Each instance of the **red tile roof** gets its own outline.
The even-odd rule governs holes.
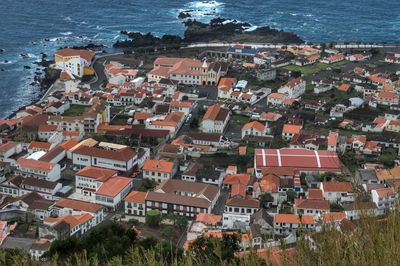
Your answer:
[[[340,133],[334,132],[330,132],[328,136],[328,146],[335,146],[337,145],[337,141],[339,134]]]
[[[302,215],[302,216],[294,214],[275,214],[274,218],[274,222],[276,223],[280,223],[299,224],[314,224],[315,222],[313,216],[307,215]]]
[[[328,201],[323,199],[295,199],[295,201],[294,205],[299,209],[308,209],[325,210],[329,210],[330,206]]]
[[[57,126],[56,125],[52,125],[42,124],[44,125],[39,125],[38,130],[38,132],[50,132],[55,131],[57,130]]]
[[[128,186],[133,182],[133,179],[131,178],[119,176],[114,176],[109,179],[100,186],[96,193],[97,194],[103,195],[109,197],[115,197],[119,194]]]
[[[376,192],[380,198],[384,198],[389,197],[395,195],[394,189],[390,187],[391,188],[381,188],[375,189]]]
[[[54,168],[55,164],[47,162],[34,160],[32,159],[27,159],[22,157],[18,159],[16,163],[22,167],[25,168],[36,169],[44,171],[50,171]]]
[[[323,216],[323,222],[328,223],[336,222],[340,222],[346,219],[346,214],[343,212],[334,212],[330,213],[324,213]]]
[[[84,146],[83,145],[74,150],[75,155],[76,154],[84,155],[88,156],[92,156],[114,160],[123,161],[128,161],[132,159],[136,156],[136,152],[133,150],[129,148],[123,148],[115,151],[111,150],[100,149],[100,148]]]
[[[76,176],[80,176],[90,178],[95,179],[99,181],[104,182],[111,178],[113,176],[117,174],[117,171],[112,170],[108,169],[100,168],[98,167],[86,166],[75,174]]]
[[[304,149],[298,149],[284,148],[280,149],[255,149],[255,168],[274,167],[286,167],[298,169],[320,170],[325,170],[338,171],[340,168],[340,162],[336,152],[320,150],[315,151]]]
[[[348,92],[351,86],[348,84],[343,84],[339,86],[338,90],[345,92]]]
[[[257,208],[257,210],[260,206],[259,200],[253,198],[249,196],[244,197],[246,198],[238,197],[234,197],[227,200],[226,205],[227,206],[243,207],[252,208]]]
[[[301,132],[302,127],[301,125],[285,124],[282,131],[283,133],[298,134]]]
[[[93,217],[93,216],[87,213],[80,215],[69,215],[57,217],[56,218],[52,217],[45,217],[44,219],[44,223],[55,224],[57,224],[62,221],[67,223],[69,225],[70,229],[71,230],[77,226],[77,225],[84,224],[91,220]]]
[[[232,87],[236,82],[237,81],[236,78],[228,77],[221,77],[221,78],[218,84],[218,88],[225,87],[232,88]]]
[[[284,86],[281,87],[286,87],[293,88],[303,82],[305,81],[301,78],[296,78],[294,79],[289,80]]]
[[[6,143],[0,144],[0,152],[6,152],[13,148],[17,146],[17,144],[13,142],[10,142],[12,141]]]
[[[323,193],[321,189],[310,188],[309,190],[308,188],[308,194],[307,198],[310,199],[323,199]]]
[[[251,176],[249,175],[251,174],[234,174],[230,175],[227,175],[224,177],[223,184],[231,185],[236,184],[242,184],[247,185],[249,182]]]
[[[68,198],[61,198],[55,203],[55,207],[62,208],[64,208],[76,210],[83,211],[91,213],[96,213],[104,208],[102,205],[97,204],[84,201],[76,200]]]
[[[232,184],[231,189],[230,195],[231,197],[240,196],[245,197],[246,195],[247,186],[245,184],[237,183],[236,184]]]
[[[61,147],[65,150],[70,150],[78,144],[78,141],[74,139],[72,139],[67,141],[66,141],[60,144]]]
[[[203,118],[203,120],[226,121],[225,120],[226,118],[229,114],[230,110],[225,108],[218,104],[216,104],[214,105],[209,107],[206,112]]]
[[[49,150],[52,144],[47,142],[33,141],[32,141],[28,147],[28,149],[38,149]]]
[[[324,192],[352,192],[353,190],[352,184],[349,182],[323,182],[323,188]]]
[[[200,222],[209,225],[216,225],[221,222],[222,218],[222,216],[213,214],[203,213],[198,213],[196,216],[196,222]]]
[[[144,204],[145,203],[146,195],[147,197],[147,192],[137,191],[131,191],[125,198],[124,200],[127,202],[131,202],[140,203]]]
[[[242,130],[246,129],[250,129],[252,128],[257,130],[261,132],[264,132],[265,128],[265,125],[257,121],[251,121],[253,122],[246,123],[242,128]]]
[[[174,164],[175,163],[163,160],[146,160],[144,164],[143,169],[145,171],[159,172],[166,173],[171,173],[173,172]]]
[[[81,49],[82,50],[67,48],[66,49],[62,49],[55,52],[55,54],[60,56],[62,57],[66,57],[79,56],[86,60],[86,61],[90,62],[93,58],[95,56],[95,52],[90,51]]]
[[[280,184],[280,177],[274,174],[269,174],[264,176],[263,176],[261,180],[259,182],[255,182],[253,186],[253,187],[255,191],[257,187],[260,187],[261,188],[261,192],[271,191],[273,193],[279,192],[278,191]]]
[[[170,105],[174,107],[178,107],[187,108],[191,107],[193,104],[192,102],[188,101],[171,101]]]

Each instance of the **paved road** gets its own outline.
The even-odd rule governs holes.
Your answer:
[[[339,49],[352,49],[356,48],[363,49],[376,48],[380,48],[386,50],[391,51],[395,50],[396,51],[400,50],[400,45],[378,44],[365,44],[359,43],[361,44],[335,44],[334,47]],[[238,43],[220,42],[211,43],[201,43],[191,44],[185,47],[188,48],[205,48],[210,47],[208,48],[219,47],[226,47],[235,45]],[[247,46],[251,46],[257,48],[280,48],[284,46],[292,45],[296,45],[299,47],[303,47],[307,45],[305,44],[300,45],[298,44],[284,44],[264,43],[240,43]]]
[[[222,215],[224,211],[225,205],[226,202],[229,197],[229,191],[225,190],[221,190],[220,195],[212,211],[213,214]]]
[[[123,55],[123,53],[119,52],[121,53],[116,53],[100,55],[96,55],[95,59],[93,63],[93,67],[96,74],[97,78],[95,82],[91,83],[91,89],[94,90],[99,90],[103,84],[107,79],[105,74],[104,71],[104,65],[103,67],[104,62],[110,59],[112,60],[113,57],[117,57]]]

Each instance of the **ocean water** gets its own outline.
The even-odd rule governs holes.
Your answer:
[[[193,17],[204,22],[219,16],[249,22],[256,26],[268,25],[275,28],[294,32],[307,41],[317,42],[328,41],[355,41],[400,43],[400,0],[332,0],[328,1],[294,0],[255,0],[251,1],[237,0],[214,1],[152,0],[65,0],[61,1],[47,0],[0,0],[0,49],[5,49],[0,55],[0,117],[4,117],[34,99],[38,92],[37,86],[31,85],[36,66],[31,63],[40,59],[40,53],[44,52],[51,56],[54,51],[61,47],[72,45],[83,45],[91,42],[104,44],[109,46],[118,39],[124,38],[118,34],[120,30],[152,32],[159,36],[165,33],[174,34],[183,34],[184,28],[177,15],[180,11],[190,11]],[[21,58],[20,53],[27,54],[30,58]],[[30,65],[31,69],[23,68]]]

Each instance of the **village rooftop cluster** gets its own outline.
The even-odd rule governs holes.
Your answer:
[[[181,230],[175,230],[177,242],[187,252],[192,242],[200,236],[220,237],[224,234],[239,234],[242,253],[254,249],[261,250],[286,244],[293,245],[301,234],[308,234],[310,242],[326,226],[339,230],[356,227],[355,221],[365,216],[383,217],[397,206],[400,171],[398,158],[400,145],[400,52],[386,48],[352,48],[329,45],[283,45],[267,48],[237,44],[229,47],[186,49],[145,54],[97,54],[90,50],[62,49],[55,53],[52,68],[59,71],[60,77],[39,102],[25,107],[9,118],[0,120],[0,227],[2,231],[0,242],[4,247],[21,247],[38,260],[55,240],[82,236],[92,228],[108,220],[123,222],[136,221],[136,229],[141,237],[148,237],[147,216],[159,215],[166,224],[171,215],[183,216],[189,223]],[[22,246],[18,246],[18,238],[24,238]],[[149,230],[159,231],[160,225]]]

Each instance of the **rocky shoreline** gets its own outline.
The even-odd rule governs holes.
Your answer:
[[[40,53],[42,54],[41,61],[37,62],[33,62],[33,64],[37,65],[36,69],[34,73],[34,81],[30,85],[38,88],[38,94],[28,103],[22,106],[10,114],[5,118],[11,118],[15,116],[15,114],[24,109],[28,106],[34,104],[40,100],[41,98],[47,91],[55,81],[56,81],[60,74],[60,70],[53,69],[48,67],[55,62],[47,59],[47,55],[44,53]]]
[[[40,61],[31,63],[37,66],[36,67],[33,78],[33,82],[28,85],[34,86],[38,89],[38,93],[32,98],[30,102],[20,107],[5,118],[12,118],[15,114],[24,109],[28,106],[37,103],[60,76],[60,70],[55,69],[48,67],[52,64],[54,64],[54,60],[48,60],[47,53],[41,52],[41,57]],[[102,44],[96,44],[90,43],[84,46],[74,46],[69,48],[78,49],[90,49],[96,51],[102,51],[106,47]],[[23,67],[28,69],[35,68],[27,65]],[[66,48],[68,47],[60,47],[60,49]]]
[[[208,24],[190,19],[190,14],[181,12],[178,17],[182,19],[186,29],[183,37],[175,35],[164,35],[161,37],[157,37],[150,33],[143,34],[139,32],[135,32],[121,31],[121,34],[126,35],[128,39],[115,42],[113,47],[118,48],[135,48],[155,46],[179,46],[199,42],[242,42],[265,43],[285,43],[300,44],[305,42],[299,36],[293,33],[273,29],[267,26],[252,28],[251,24],[234,20],[230,20],[222,18],[216,18],[211,20]]]

